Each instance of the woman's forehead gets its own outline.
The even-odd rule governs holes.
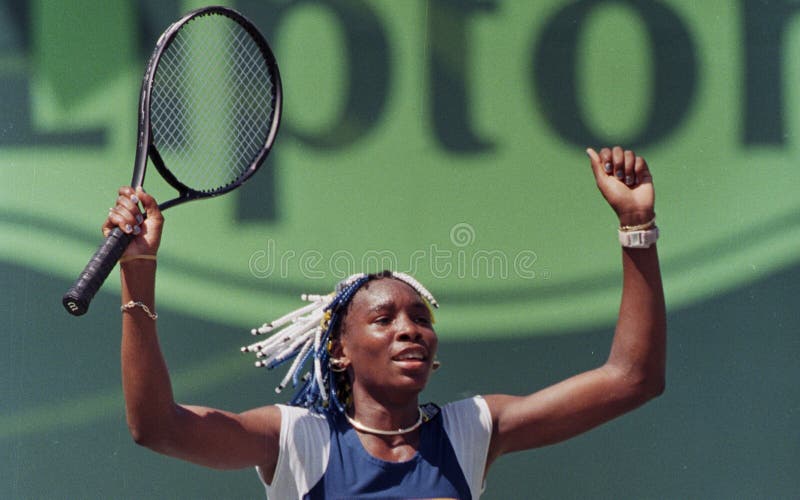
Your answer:
[[[351,310],[360,309],[366,311],[376,308],[402,304],[406,305],[417,304],[424,305],[424,301],[417,292],[409,285],[399,280],[388,278],[376,280],[367,283],[356,293],[352,300]]]

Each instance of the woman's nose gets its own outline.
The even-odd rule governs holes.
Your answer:
[[[411,318],[405,315],[401,315],[397,321],[397,339],[404,341],[419,341],[423,334],[420,332],[419,325]]]

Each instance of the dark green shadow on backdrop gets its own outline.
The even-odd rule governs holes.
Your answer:
[[[667,391],[664,396],[631,414],[567,443],[501,458],[490,474],[485,499],[543,498],[793,498],[800,492],[800,437],[800,364],[800,317],[797,313],[795,288],[800,279],[800,265],[743,288],[669,314],[670,334]],[[86,422],[62,426],[54,413],[55,426],[41,432],[12,435],[0,440],[1,498],[251,498],[264,497],[254,471],[216,472],[156,455],[135,445],[127,434],[119,390],[117,297],[101,293],[88,316],[74,319],[61,310],[59,297],[69,284],[21,267],[2,265],[0,271],[2,287],[15,293],[4,300],[0,387],[3,417],[101,392],[119,400],[106,415],[91,415]],[[442,370],[435,375],[425,396],[440,403],[475,393],[498,392],[519,393],[541,387],[603,362],[610,339],[610,327],[568,335],[552,335],[514,341],[446,342],[441,347]],[[237,329],[203,322],[162,308],[160,324],[165,353],[173,371],[237,350],[248,334]],[[237,410],[275,401],[272,391],[279,374],[264,375],[254,368],[243,368],[236,379],[197,394],[189,401]]]

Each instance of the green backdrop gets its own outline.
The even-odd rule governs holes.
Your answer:
[[[256,22],[273,45],[282,70],[286,102],[279,140],[263,171],[237,193],[170,211],[159,263],[159,327],[179,400],[238,410],[281,400],[271,391],[281,374],[263,374],[237,352],[251,328],[297,305],[300,292],[327,292],[338,279],[353,272],[391,268],[414,273],[443,303],[437,321],[443,365],[424,396],[440,403],[474,393],[529,392],[605,361],[620,293],[619,253],[613,217],[594,187],[583,149],[622,143],[645,155],[654,171],[670,338],[666,395],[631,414],[565,444],[505,457],[492,468],[484,498],[667,498],[796,497],[800,492],[800,371],[796,283],[800,275],[799,169],[800,97],[793,84],[800,79],[800,2],[789,0],[690,1],[596,0],[241,1],[229,3]],[[184,1],[0,1],[0,278],[3,286],[0,373],[0,498],[219,498],[263,495],[254,471],[216,472],[155,455],[134,445],[125,427],[118,366],[118,281],[113,274],[85,317],[72,318],[59,305],[62,296],[98,245],[100,224],[118,186],[129,180],[135,144],[136,102],[141,72],[156,37],[173,18],[201,3]],[[160,199],[171,195],[155,173],[144,184]]]

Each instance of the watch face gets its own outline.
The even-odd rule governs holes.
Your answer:
[[[648,248],[657,241],[659,234],[658,228],[653,228],[653,229],[642,231],[619,231],[619,237],[620,243],[623,247],[636,248]]]

